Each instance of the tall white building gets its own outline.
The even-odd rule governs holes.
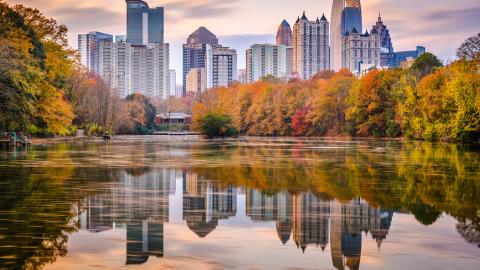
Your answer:
[[[330,69],[329,28],[329,23],[325,17],[323,16],[315,21],[309,21],[304,12],[302,17],[297,19],[293,29],[294,61],[294,71],[300,79],[308,79],[320,71]]]
[[[207,89],[218,87],[227,87],[230,82],[237,80],[237,55],[236,50],[226,47],[213,47],[207,44],[206,54],[205,65],[207,80]]]
[[[113,42],[113,36],[108,34],[93,31],[86,34],[82,34],[78,35],[78,50],[80,54],[80,63],[93,73],[98,75],[99,67],[99,49],[100,43],[105,42]]]
[[[371,33],[365,32],[365,34],[358,33],[355,27],[352,32],[345,35],[342,40],[342,67],[349,69],[353,73],[360,76],[363,70],[378,67],[381,65],[381,36],[374,28]]]
[[[118,43],[106,42],[102,42],[100,46],[100,56],[101,62],[99,74],[111,87],[115,89],[120,97],[125,97],[134,93],[140,93],[146,96],[166,99],[169,95],[170,76],[169,63],[169,45],[157,43],[146,45],[133,45],[124,42]]]
[[[246,52],[247,79],[247,83],[251,83],[260,80],[261,78],[269,75],[280,78],[283,78],[287,76],[287,50],[286,46],[281,45],[259,44],[253,44]]]

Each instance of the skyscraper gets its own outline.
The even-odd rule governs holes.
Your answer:
[[[133,45],[146,45],[149,43],[164,43],[164,11],[163,7],[159,7],[152,9],[150,9],[147,3],[141,0],[126,0],[127,6],[127,42]]]
[[[350,34],[354,28],[360,33],[362,33],[362,13],[360,0],[333,0],[331,18],[331,32],[330,55],[331,59],[330,61],[331,69],[336,71],[342,68],[342,39],[348,31]]]
[[[287,76],[287,66],[286,47],[283,45],[275,46],[277,45],[263,44],[254,44],[248,49],[246,53],[247,61],[247,83],[251,83],[257,81],[261,78],[270,75],[276,77],[281,77],[283,78]]]
[[[209,88],[223,86],[228,86],[228,83],[237,79],[237,55],[235,50],[219,45],[217,37],[207,29],[204,27],[200,27],[187,38],[187,43],[183,45],[183,96],[187,95],[186,94],[187,76],[190,70],[194,68],[205,68],[207,83],[207,89]]]
[[[99,54],[100,44],[103,42],[113,42],[113,36],[111,35],[99,32],[94,31],[87,34],[78,35],[78,50],[80,54],[80,60],[81,64],[91,71],[94,74],[98,75],[99,71],[99,60],[100,62]]]
[[[204,68],[206,67],[205,63],[207,51],[207,46],[210,51],[212,46],[219,46],[217,37],[206,28],[204,27],[199,27],[196,31],[191,34],[187,39],[187,43],[183,45],[183,91],[182,95],[185,96],[186,94],[186,83],[187,75],[191,69],[196,68]]]
[[[294,37],[293,45],[294,49],[294,71],[300,79],[308,79],[320,71],[330,69],[329,28],[329,23],[324,15],[314,21],[309,21],[304,12],[302,17],[297,19],[293,29]]]
[[[290,26],[286,20],[283,20],[278,29],[276,39],[276,45],[292,46],[293,41],[292,43],[293,38],[292,31]]]
[[[282,45],[286,47],[286,73],[287,77],[292,77],[293,69],[293,59],[294,59],[293,55],[294,51],[293,46],[293,36],[292,31],[290,26],[286,20],[283,20],[278,29],[277,33],[276,42],[277,46],[278,46]]]

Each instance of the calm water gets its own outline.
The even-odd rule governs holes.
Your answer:
[[[0,269],[402,269],[480,269],[480,148],[449,144],[374,142],[310,141],[250,139],[245,141],[217,143],[178,141],[167,142],[155,137],[122,137],[108,143],[87,143],[72,145],[34,146],[27,150],[0,149]]]

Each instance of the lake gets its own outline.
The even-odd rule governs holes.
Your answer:
[[[93,142],[32,146],[27,149],[0,148],[0,269],[340,269],[480,269],[480,148],[476,146],[420,142],[271,139],[251,138],[228,141],[204,141],[199,138],[127,137],[116,137],[110,142]]]

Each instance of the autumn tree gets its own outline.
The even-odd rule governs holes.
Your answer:
[[[477,34],[477,35],[467,38],[457,50],[457,57],[459,58],[463,58],[468,60],[472,60],[476,58],[480,53],[480,33]]]

